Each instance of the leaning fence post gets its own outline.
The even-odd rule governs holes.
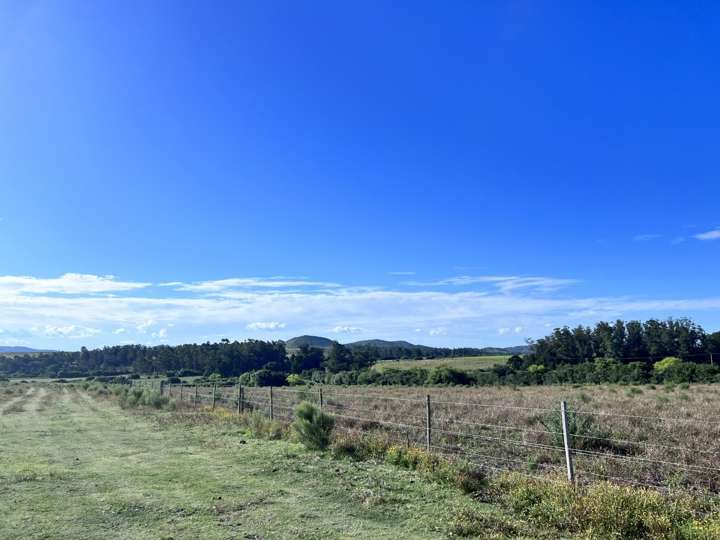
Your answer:
[[[323,399],[323,392],[322,388],[323,387],[319,388],[319,407],[322,412],[323,409],[324,402]]]
[[[237,401],[236,406],[237,414],[240,414],[241,410],[241,386],[238,382],[237,387]]]
[[[273,394],[273,388],[271,385],[269,388],[269,395],[270,415],[270,419],[272,420],[274,419]]]
[[[426,449],[429,453],[431,449],[431,422],[432,418],[431,413],[431,399],[429,394],[426,397]]]
[[[213,384],[212,389],[212,407],[213,411],[215,409],[216,397],[216,384]]]
[[[561,414],[563,434],[563,439],[568,481],[572,483],[574,482],[574,474],[571,450],[570,443],[570,439],[568,431],[567,410],[567,405],[565,401],[561,401]]]

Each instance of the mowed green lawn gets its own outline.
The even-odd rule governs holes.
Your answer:
[[[46,386],[27,387],[9,396],[0,384],[0,537],[4,539],[131,539],[374,538],[447,538],[448,519],[462,508],[479,505],[452,488],[431,483],[412,473],[388,465],[337,461],[289,442],[254,440],[243,435],[233,422],[190,422],[171,412],[126,412],[110,401],[96,400],[79,390]]]
[[[381,371],[387,369],[401,369],[424,368],[429,369],[441,366],[445,366],[464,371],[482,369],[491,367],[496,364],[505,362],[510,356],[504,355],[499,356],[472,356],[418,360],[386,360],[380,361],[374,364],[373,368]]]

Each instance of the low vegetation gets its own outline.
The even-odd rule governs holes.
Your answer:
[[[330,444],[331,433],[334,426],[334,420],[331,416],[324,413],[318,408],[307,402],[301,402],[295,409],[295,418],[292,425],[299,441],[304,444],[307,448],[314,450],[325,450]]]

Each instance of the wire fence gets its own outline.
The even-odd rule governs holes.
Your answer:
[[[423,396],[394,396],[373,392],[350,392],[343,388],[322,386],[305,388],[229,386],[155,383],[156,388],[185,408],[194,409],[223,407],[240,413],[258,412],[278,421],[292,422],[295,407],[302,402],[311,402],[335,418],[335,430],[361,436],[368,433],[379,434],[399,444],[418,447],[454,459],[460,459],[493,472],[512,471],[538,478],[584,483],[600,480],[664,490],[682,487],[718,492],[720,488],[720,423],[716,419],[639,415],[577,409],[572,403],[559,402],[556,407],[530,407]]]

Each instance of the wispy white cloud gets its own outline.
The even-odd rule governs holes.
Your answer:
[[[147,330],[155,324],[156,324],[154,320],[150,319],[144,319],[146,320],[142,320],[135,325],[136,331],[142,334],[146,333]]]
[[[50,293],[65,294],[81,294],[108,293],[124,291],[130,291],[149,287],[151,283],[117,281],[112,275],[101,276],[88,274],[67,273],[57,278],[40,278],[28,276],[0,276],[0,294],[46,294]]]
[[[337,288],[341,286],[336,283],[310,280],[299,278],[289,278],[282,276],[262,278],[255,277],[245,278],[231,278],[216,280],[202,281],[189,283],[179,282],[172,282],[162,283],[161,286],[170,287],[177,291],[204,293],[221,293],[238,289],[244,289],[248,290],[257,289],[314,288],[324,289],[329,288]]]
[[[714,240],[720,240],[720,228],[716,229],[701,233],[695,235],[694,238],[705,241]]]
[[[246,325],[246,328],[250,330],[273,330],[285,328],[286,324],[281,322],[275,321],[256,321],[258,322],[253,322]]]
[[[159,341],[163,341],[167,339],[168,333],[168,329],[166,328],[161,328],[151,334],[152,338]]]
[[[509,292],[521,289],[532,289],[542,291],[554,291],[560,288],[580,282],[578,280],[572,279],[559,278],[536,276],[496,276],[492,275],[478,276],[463,275],[427,282],[410,281],[404,284],[416,287],[461,286],[465,286],[477,284],[490,284],[496,287],[503,292]]]
[[[87,338],[99,334],[101,331],[95,328],[73,325],[58,326],[46,325],[43,327],[34,330],[49,337],[58,337],[76,339]]]
[[[352,326],[344,326],[341,325],[333,327],[330,332],[334,333],[343,334],[353,334],[362,333],[363,329],[358,327]]]

